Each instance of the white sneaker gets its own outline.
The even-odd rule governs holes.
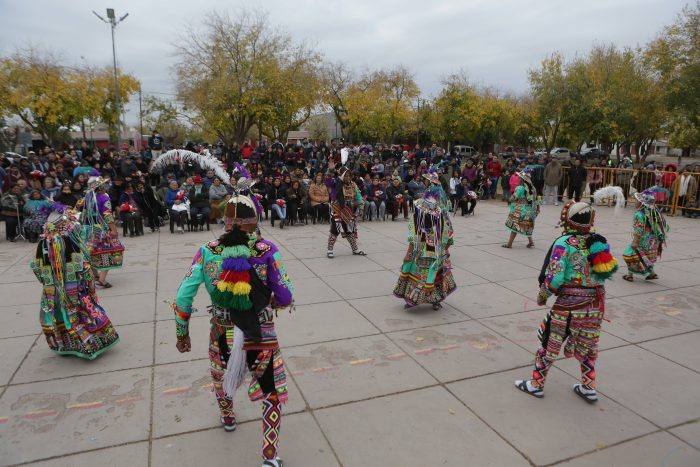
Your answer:
[[[274,458],[276,459],[267,459],[263,461],[262,466],[263,467],[282,467],[283,463],[283,461],[278,457]]]
[[[184,234],[184,230],[183,227],[178,227],[177,230],[178,233],[183,234]]]

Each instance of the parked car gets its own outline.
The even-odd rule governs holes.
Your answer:
[[[581,155],[585,160],[600,159],[607,156],[607,154],[599,148],[595,147],[591,147],[582,150]]]
[[[553,148],[550,152],[550,156],[556,158],[560,160],[566,160],[570,157],[571,153],[569,149],[567,148],[563,148],[559,147],[561,148]]]
[[[538,148],[534,153],[535,156],[537,157],[541,156],[545,156],[547,155],[546,148]]]
[[[470,146],[460,145],[456,145],[453,147],[455,152],[459,157],[463,159],[472,157],[477,155],[479,153],[474,148]]]

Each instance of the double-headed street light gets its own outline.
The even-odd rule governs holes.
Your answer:
[[[127,18],[129,14],[127,13],[117,20],[115,15],[115,11],[111,8],[107,8],[107,20],[93,10],[93,14],[103,21],[111,26],[111,33],[113,56],[113,67],[115,90],[115,107],[117,134],[117,151],[121,150],[121,135],[120,112],[120,104],[118,82],[116,61],[115,38],[115,29],[117,25]]]

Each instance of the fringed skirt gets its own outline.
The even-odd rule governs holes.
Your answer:
[[[658,258],[658,250],[655,243],[652,248],[633,248],[630,244],[626,247],[623,253],[623,258],[627,265],[629,272],[635,274],[643,275],[645,276],[653,273],[653,267]]]
[[[449,260],[444,260],[439,264],[433,266],[434,258],[430,257],[421,257],[411,261],[404,261],[399,278],[393,293],[396,297],[401,298],[410,306],[415,306],[427,303],[432,304],[441,302],[457,288],[453,277]]]
[[[333,201],[330,206],[331,208],[331,221],[330,230],[331,234],[336,236],[340,235],[345,238],[356,234],[356,223],[353,211],[351,207],[347,205],[341,205],[337,201]]]
[[[91,228],[86,225],[83,230],[83,238],[89,250],[90,256],[90,262],[92,266],[99,271],[121,268],[123,264],[124,245],[118,240],[110,237],[109,230],[106,226],[95,226]]]
[[[75,301],[70,297],[71,303],[66,306],[66,315],[61,311],[66,304],[61,304],[56,308],[53,298],[42,300],[41,317],[42,329],[50,349],[61,355],[72,355],[90,360],[94,359],[119,342],[119,337],[105,311],[98,302],[96,297],[88,293],[82,293]],[[69,296],[73,294],[68,290]]]
[[[534,230],[536,212],[529,203],[516,203],[511,206],[509,214],[505,224],[507,229],[518,234],[530,237]]]

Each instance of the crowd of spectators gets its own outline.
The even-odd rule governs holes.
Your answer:
[[[633,170],[631,160],[623,158],[614,174],[614,180],[605,180],[603,172],[612,165],[610,161],[584,161],[580,158],[562,161],[546,156],[527,155],[502,157],[491,153],[464,159],[435,145],[420,147],[353,144],[345,146],[349,154],[347,161],[365,203],[357,212],[359,218],[368,221],[395,220],[408,217],[414,199],[419,198],[430,184],[423,176],[431,166],[437,166],[443,187],[451,200],[454,213],[472,214],[477,200],[496,199],[500,188],[500,199],[507,202],[517,182],[517,172],[527,168],[537,191],[546,204],[557,204],[562,196],[578,200],[591,194],[606,182],[622,186],[627,197],[633,187],[637,192],[655,185],[661,204],[677,196],[683,215],[698,216],[697,179],[687,173],[700,171],[700,167],[691,165],[679,170],[672,163],[659,172],[654,166],[643,167],[646,171]],[[111,181],[108,190],[114,212],[123,225],[123,235],[142,236],[145,223],[153,232],[169,222],[171,232],[209,228],[209,224],[221,221],[220,205],[232,192],[214,173],[193,165],[169,165],[159,173],[150,172],[152,161],[167,149],[160,135],[154,132],[146,148],[139,152],[132,146],[99,150],[84,142],[78,147],[56,150],[48,147],[28,153],[28,157],[14,159],[0,153],[0,205],[8,239],[13,241],[21,226],[29,240],[37,240],[46,216],[46,204],[55,201],[74,207],[84,194],[89,173],[95,171]],[[262,218],[281,227],[329,222],[329,193],[325,183],[329,161],[341,161],[341,148],[333,144],[304,142],[284,144],[276,140],[270,143],[234,145],[187,145],[187,149],[198,151],[207,150],[230,170],[236,162],[245,164],[255,181],[252,191],[263,207]]]

